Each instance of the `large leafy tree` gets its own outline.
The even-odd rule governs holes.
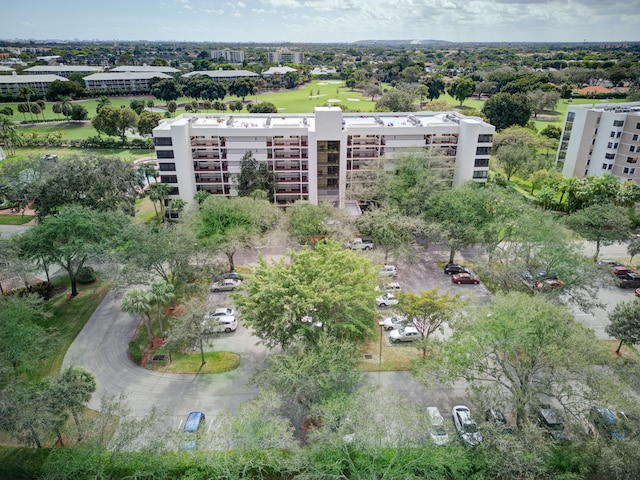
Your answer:
[[[358,341],[370,336],[374,331],[376,271],[368,259],[349,250],[344,250],[339,243],[331,241],[318,242],[314,250],[306,249],[289,253],[289,259],[271,264],[261,257],[252,277],[245,283],[247,294],[238,293],[234,297],[243,319],[244,324],[252,328],[258,338],[270,348],[286,348],[300,337],[312,342],[323,332],[332,337],[346,341]]]
[[[23,244],[25,256],[37,260],[44,254],[48,262],[58,264],[68,273],[72,290],[71,295],[75,297],[78,293],[77,284],[77,276],[80,269],[90,261],[101,261],[122,239],[122,232],[129,220],[119,212],[105,212],[77,206],[70,206],[62,209],[58,214],[45,217],[36,225],[32,227],[34,237],[39,237],[39,241],[35,246],[31,243]]]
[[[162,115],[157,112],[144,111],[140,114],[137,126],[138,133],[143,136],[151,136],[153,128],[155,128],[163,118]]]
[[[462,106],[463,102],[473,94],[475,90],[476,84],[471,78],[467,77],[459,77],[448,87],[448,91],[449,95],[460,102],[460,106]]]
[[[437,100],[441,95],[445,93],[446,86],[444,81],[441,76],[435,75],[430,75],[424,82],[424,83],[428,90],[428,97],[430,101]]]
[[[533,149],[522,143],[504,144],[494,152],[500,166],[505,173],[508,181],[510,181],[512,175],[521,171],[526,164],[534,157]]]
[[[129,129],[135,129],[138,124],[138,115],[132,108],[124,106],[120,107],[107,105],[100,109],[92,120],[92,125],[99,133],[103,133],[110,136],[119,136],[124,142],[126,139],[126,131]]]
[[[382,97],[376,102],[375,109],[377,111],[404,112],[409,112],[414,111],[413,98],[409,93],[399,90],[390,90],[382,95]]]
[[[617,304],[609,315],[610,324],[605,327],[605,332],[620,341],[615,353],[619,354],[623,343],[631,346],[640,342],[640,306],[636,300],[632,300],[623,302]]]
[[[587,241],[595,242],[596,246],[595,252],[593,258],[597,261],[600,251],[600,247],[627,240],[630,235],[631,223],[627,216],[623,208],[610,204],[595,204],[578,211],[572,214],[567,219],[567,225]]]
[[[139,190],[143,185],[140,178],[136,173],[133,163],[116,157],[75,156],[64,159],[60,159],[52,169],[37,191],[35,205],[38,211],[38,217],[43,218],[66,205],[80,205],[100,211],[113,210],[121,210],[128,214],[133,214],[135,201],[139,194]]]
[[[432,341],[430,353],[416,364],[417,373],[428,377],[433,374],[441,381],[451,382],[461,380],[468,382],[468,390],[483,405],[510,405],[516,428],[523,428],[527,418],[534,418],[537,406],[543,396],[555,399],[567,409],[577,413],[607,389],[608,385],[591,365],[597,365],[602,352],[592,332],[576,321],[571,313],[563,307],[547,302],[543,298],[519,293],[494,296],[492,303],[471,316],[459,319],[450,338],[440,342]]]
[[[274,201],[274,194],[278,184],[276,174],[272,171],[270,171],[266,163],[257,161],[250,151],[244,154],[241,160],[240,167],[240,172],[237,177],[238,187],[238,194],[241,196],[250,196],[254,191],[259,190],[265,191],[270,201]]]
[[[162,79],[153,86],[151,90],[152,95],[158,99],[167,102],[174,101],[178,99],[182,93],[182,90],[178,83],[173,79]]]
[[[513,125],[525,126],[529,121],[533,110],[531,101],[524,93],[517,93],[513,94],[504,92],[500,92],[487,100],[482,108],[482,112],[487,118],[489,122],[495,126],[498,131],[509,127]]]
[[[230,271],[235,269],[234,260],[235,251],[239,248],[249,246],[253,240],[258,238],[274,227],[279,214],[277,207],[266,200],[256,199],[249,197],[234,197],[230,198],[211,196],[201,204],[197,214],[197,221],[196,228],[198,237],[215,250],[223,252],[227,256]]]

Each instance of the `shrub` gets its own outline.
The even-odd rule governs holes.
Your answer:
[[[77,282],[81,284],[90,284],[96,281],[96,275],[95,271],[92,267],[86,266],[80,269],[77,276]]]
[[[142,361],[142,352],[140,346],[137,342],[133,341],[132,341],[130,342],[129,343],[129,352],[133,361],[137,364],[140,365]]]
[[[49,299],[51,297],[54,288],[52,283],[48,282],[41,282],[41,283],[8,291],[3,292],[3,296],[17,295],[21,297],[25,295],[36,293],[45,299]]]

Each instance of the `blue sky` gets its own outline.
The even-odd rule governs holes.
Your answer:
[[[640,0],[314,0],[242,0],[238,1],[202,0],[61,0],[6,0],[1,10],[3,18],[0,39],[162,40],[219,42],[349,42],[366,39],[434,39],[458,42],[550,42],[554,41],[591,42],[640,41]]]

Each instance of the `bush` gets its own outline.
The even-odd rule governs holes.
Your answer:
[[[142,361],[142,352],[140,346],[137,342],[133,341],[132,341],[130,342],[129,343],[129,352],[133,361],[137,364],[140,365]]]
[[[35,285],[30,285],[30,286],[3,292],[3,296],[17,295],[21,297],[25,295],[36,293],[46,300],[47,299],[51,298],[52,293],[54,288],[52,282],[42,282]]]
[[[90,284],[96,281],[96,272],[92,267],[86,266],[80,269],[77,276],[77,282],[81,284]]]

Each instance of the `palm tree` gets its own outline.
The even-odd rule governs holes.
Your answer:
[[[148,293],[141,290],[128,290],[121,303],[121,311],[135,315],[141,315],[143,319],[146,328],[150,343],[153,343],[153,334],[150,315],[151,303]]]
[[[163,213],[164,211],[164,200],[168,197],[170,189],[168,185],[160,183],[155,183],[150,186],[150,192],[149,197],[154,203],[154,209],[155,207],[155,201],[159,202],[160,206],[160,212]],[[156,216],[158,212],[156,209]]]
[[[165,331],[162,323],[161,314],[161,310],[162,306],[169,304],[175,299],[174,289],[174,285],[163,280],[158,280],[153,282],[152,282],[150,291],[149,292],[149,300],[157,305],[157,314],[158,322],[161,330],[161,334],[163,337]]]
[[[7,149],[9,154],[11,155],[15,154],[15,147],[24,145],[24,138],[18,130],[17,124],[5,115],[0,115],[0,142],[4,144]]]
[[[67,96],[63,96],[53,107],[55,113],[62,113],[68,121],[68,117],[70,117],[73,109],[73,105],[71,97]]]
[[[102,107],[109,105],[111,105],[111,102],[109,98],[105,95],[104,95],[100,97],[100,99],[97,104],[96,109],[96,113],[98,113]]]
[[[30,115],[31,120],[33,121],[31,102],[31,97],[36,94],[32,87],[25,86],[20,88],[18,94],[19,98],[23,98],[26,101]]]

